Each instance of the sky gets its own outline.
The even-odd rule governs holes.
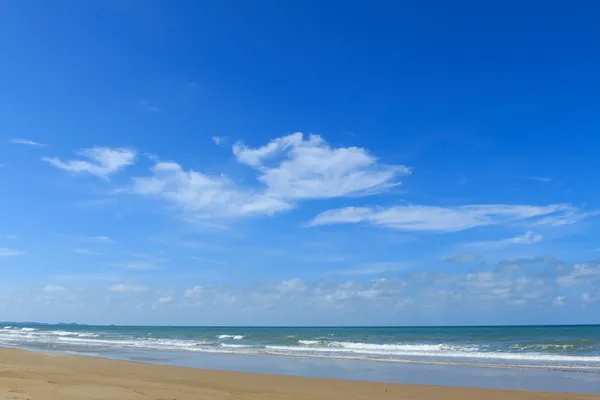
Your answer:
[[[60,2],[7,1],[0,3],[0,246],[0,320],[110,324],[213,325],[418,325],[599,323],[600,291],[599,107],[600,103],[599,3],[538,2],[417,1],[157,1],[111,0],[87,2],[65,0]]]

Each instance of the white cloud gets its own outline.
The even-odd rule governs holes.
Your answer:
[[[112,244],[117,243],[113,239],[108,236],[100,235],[90,236],[78,235],[74,235],[58,233],[54,233],[55,236],[77,241],[93,244]],[[78,252],[82,254],[85,252],[85,249],[78,249],[77,253]]]
[[[495,265],[485,264],[474,273],[464,273],[460,268],[448,268],[425,271],[406,270],[385,277],[365,278],[331,276],[315,280],[297,278],[275,281],[189,286],[184,297],[175,295],[184,288],[162,286],[165,282],[148,289],[119,281],[113,283],[113,295],[106,296],[106,289],[93,282],[77,282],[78,290],[61,292],[52,307],[45,306],[43,302],[57,297],[43,294],[39,287],[27,292],[12,291],[2,301],[11,303],[4,310],[14,312],[11,306],[30,301],[28,306],[50,319],[61,319],[56,307],[65,306],[70,315],[89,315],[89,310],[94,310],[94,317],[101,315],[104,323],[117,323],[129,320],[137,305],[148,311],[146,322],[223,324],[234,319],[246,324],[323,324],[328,323],[379,324],[389,321],[406,324],[431,323],[452,323],[458,320],[468,323],[517,323],[525,321],[536,323],[558,319],[575,317],[582,322],[586,322],[599,305],[598,278],[585,271],[578,287],[562,287],[556,282],[557,277],[578,274],[597,264],[567,264],[545,256],[534,262],[533,258],[506,260]],[[71,304],[64,304],[62,293],[77,297]],[[585,306],[591,312],[575,314],[570,312],[581,311],[581,306]]]
[[[56,157],[42,157],[43,160],[58,168],[74,173],[87,173],[103,179],[108,179],[111,175],[128,166],[132,165],[135,161],[136,155],[136,151],[128,148],[118,148],[94,147],[81,150],[76,153],[88,160],[73,160],[63,161]]]
[[[279,291],[288,293],[289,292],[302,292],[306,290],[307,286],[305,282],[299,278],[292,278],[294,279],[286,280],[282,281],[279,285]]]
[[[6,248],[0,248],[0,257],[16,256],[25,255],[26,253],[22,251],[14,249]]]
[[[299,199],[323,199],[347,196],[360,196],[382,191],[399,184],[395,179],[410,172],[407,167],[379,165],[376,159],[363,149],[354,147],[332,148],[319,136],[311,135],[305,140],[301,132],[271,141],[268,145],[254,149],[237,142],[232,149],[239,162],[252,167],[258,171],[259,187],[249,188],[240,187],[223,175],[212,176],[192,170],[186,170],[179,164],[172,162],[159,162],[154,165],[151,176],[134,178],[133,190],[135,194],[163,198],[179,206],[186,214],[187,218],[196,221],[211,218],[222,218],[264,214],[269,215],[294,208]]]
[[[173,298],[171,297],[173,296],[164,296],[166,297],[161,297],[158,299],[160,303],[167,303],[171,302]]]
[[[140,108],[144,111],[154,113],[162,111],[160,107],[145,100],[143,100],[139,102],[139,104]]]
[[[497,248],[501,248],[512,245],[530,245],[538,243],[542,240],[543,236],[530,231],[525,233],[511,238],[493,241],[481,241],[468,244],[464,246],[471,247],[478,247]]]
[[[96,252],[86,248],[77,248],[73,250],[76,253],[81,255],[85,255],[96,256],[101,255],[101,253]]]
[[[62,292],[66,290],[66,288],[62,286],[50,284],[48,284],[42,289],[44,293],[51,293]]]
[[[223,136],[214,136],[213,135],[212,140],[216,145],[224,145],[227,141],[228,138]]]
[[[565,273],[557,278],[557,282],[559,285],[564,287],[569,286],[573,286],[591,282],[594,281],[600,281],[600,264],[582,263],[576,264]]]
[[[591,301],[591,297],[589,293],[590,292],[583,292],[581,296],[581,301],[584,302],[589,302]]]
[[[598,211],[590,211],[586,212],[575,209],[564,211],[566,212],[547,216],[539,219],[532,222],[532,226],[533,225],[560,226],[573,224],[578,222],[586,218],[597,216],[600,212]]]
[[[565,296],[556,296],[553,301],[553,305],[555,306],[559,306],[564,305],[566,298]]]
[[[565,213],[575,209],[571,206],[563,204],[554,204],[545,206],[491,204],[493,205],[469,205],[450,207],[415,205],[398,206],[389,208],[350,207],[329,210],[320,214],[310,222],[308,226],[349,223],[367,223],[400,230],[412,231],[451,232],[463,230],[481,226],[520,222],[542,216]]]
[[[189,298],[196,297],[200,296],[203,292],[204,290],[202,286],[196,286],[192,288],[186,290],[185,295],[185,297]]]
[[[357,268],[339,271],[335,272],[340,275],[377,275],[390,272],[398,271],[406,268],[407,264],[403,262],[379,262],[365,265]]]
[[[185,211],[191,214],[194,218],[231,217],[254,214],[270,214],[290,208],[290,204],[278,199],[270,198],[264,194],[240,190],[224,176],[218,176],[212,177],[199,172],[191,171],[184,171],[180,165],[170,162],[159,162],[152,168],[153,176],[149,177],[134,178],[134,192],[140,195],[149,195],[161,197],[178,205]]]
[[[135,293],[144,292],[148,290],[146,287],[129,284],[115,284],[108,289],[113,292],[126,293]]]
[[[149,261],[141,261],[135,260],[131,261],[118,263],[116,265],[122,268],[134,271],[151,271],[161,269],[161,266],[155,262]]]
[[[256,168],[260,172],[259,180],[265,185],[270,196],[283,199],[318,199],[339,197],[352,195],[357,196],[380,192],[398,184],[397,177],[410,174],[410,169],[405,166],[391,166],[379,164],[376,158],[363,148],[353,147],[332,148],[324,139],[317,135],[311,135],[305,139],[303,133],[295,133],[290,135],[276,139],[261,147],[251,148],[239,142],[234,145],[233,151],[239,162]]]
[[[509,244],[534,244],[542,240],[542,235],[536,234],[530,231],[522,235],[517,236],[513,238],[506,239],[503,241]]]
[[[37,142],[36,142],[32,140],[21,138],[13,138],[9,139],[9,143],[24,145],[39,147],[43,147],[47,145],[45,144]]]
[[[542,176],[525,176],[524,179],[535,181],[542,183],[548,183],[552,181],[552,179],[548,177]]]

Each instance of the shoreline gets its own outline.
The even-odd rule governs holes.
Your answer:
[[[128,399],[172,399],[183,400],[203,398],[219,400],[233,398],[244,400],[259,399],[263,400],[278,399],[299,400],[308,398],[333,400],[360,399],[438,400],[445,399],[456,399],[473,400],[477,399],[498,400],[508,398],[515,400],[568,399],[583,400],[600,399],[600,394],[578,394],[470,388],[332,379],[246,372],[240,372],[181,367],[133,361],[126,361],[79,355],[66,355],[7,348],[0,348],[0,397],[7,399],[78,399],[82,400],[101,399],[123,400]]]

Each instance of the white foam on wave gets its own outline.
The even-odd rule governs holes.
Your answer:
[[[24,330],[20,328],[0,329],[0,345],[25,346],[32,344],[50,344],[54,346],[63,344],[67,349],[80,348],[84,353],[97,348],[117,350],[121,348],[141,349],[148,350],[245,354],[264,354],[286,356],[321,357],[347,359],[369,359],[394,362],[423,362],[468,364],[473,363],[477,364],[486,363],[505,366],[517,363],[524,366],[541,367],[552,365],[564,366],[568,368],[587,368],[600,369],[600,355],[564,354],[549,353],[541,350],[534,352],[487,352],[485,347],[480,349],[475,346],[440,343],[373,343],[315,340],[298,340],[295,346],[221,343],[216,340],[196,339],[177,339],[138,337],[106,337],[100,333],[63,331],[47,331],[30,328]],[[244,338],[242,335],[218,335],[226,339]]]
[[[360,351],[389,352],[392,354],[398,351],[405,352],[442,351],[476,351],[480,349],[475,346],[459,346],[441,343],[442,344],[405,344],[401,343],[393,344],[379,344],[356,342],[326,341],[320,340],[298,340],[299,345],[314,346],[318,348],[323,347],[327,349],[355,350]]]
[[[542,344],[522,345],[517,344],[509,346],[511,349],[522,350],[528,350],[532,349],[539,350],[564,350],[573,349],[575,346],[572,344]]]
[[[266,350],[270,354],[315,356],[324,355],[331,357],[339,356],[345,358],[352,358],[351,354],[380,357],[389,360],[420,360],[429,358],[434,359],[479,360],[498,361],[529,362],[537,364],[543,364],[548,362],[567,363],[600,364],[600,356],[588,356],[536,353],[483,352],[474,347],[443,344],[379,344],[344,342],[328,342],[326,346],[312,346],[308,345],[302,346],[266,346]]]
[[[14,327],[10,326],[5,326],[4,329],[11,329]]]
[[[48,334],[53,334],[59,336],[77,336],[80,334],[77,332],[59,331],[49,331]]]
[[[244,339],[244,336],[242,335],[233,335],[224,334],[216,336],[219,339],[227,339],[240,340]]]
[[[100,336],[98,334],[88,333],[78,333],[77,336],[80,337],[96,337]]]
[[[37,329],[35,328],[29,328],[25,327],[20,329],[22,330],[20,331],[30,332],[37,331]]]
[[[323,343],[322,341],[318,340],[298,340],[298,343],[302,345],[307,345],[309,346],[313,345],[317,345]]]

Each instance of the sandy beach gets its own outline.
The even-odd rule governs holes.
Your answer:
[[[499,399],[524,400],[551,399],[600,399],[599,395],[548,393],[408,385],[309,378],[206,370],[83,357],[58,355],[10,349],[0,349],[0,399],[51,400],[55,399],[68,400],[108,399],[123,400],[150,399],[154,400],[223,399],[260,400],[279,399],[294,400],[400,399],[413,400],[478,399],[494,400]]]

